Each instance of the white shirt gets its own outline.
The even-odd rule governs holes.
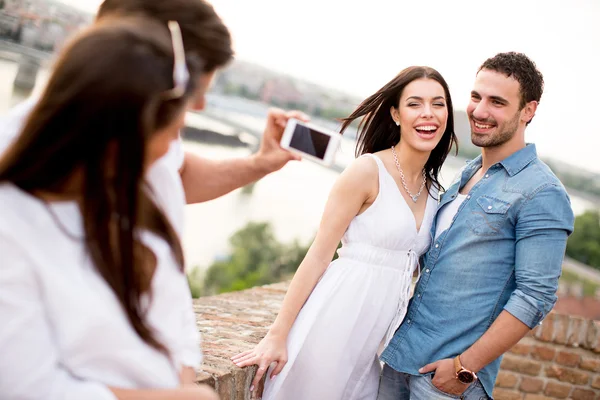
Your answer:
[[[182,365],[197,366],[201,363],[200,341],[186,276],[179,271],[167,243],[146,231],[141,239],[156,254],[157,266],[152,283],[152,300],[148,309],[147,321],[156,330],[158,339],[170,350],[172,360],[145,343],[130,325],[118,301],[110,288],[94,268],[81,240],[71,238],[83,236],[82,217],[74,202],[54,203],[50,206],[63,228],[59,226],[46,205],[13,185],[0,183],[0,312],[0,399],[94,400],[115,399],[107,387],[132,388],[173,388],[179,385],[178,375]],[[177,231],[181,234],[183,221],[183,188],[177,175],[179,143],[175,143],[168,155],[153,166],[147,177],[161,206]],[[20,128],[19,123],[29,113],[11,113],[0,122],[0,142],[9,143]]]
[[[456,198],[450,202],[445,205],[439,213],[437,217],[435,239],[436,241],[440,234],[449,228],[461,204],[463,203],[467,196],[462,194],[458,193]]]

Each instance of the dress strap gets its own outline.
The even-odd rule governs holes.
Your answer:
[[[381,159],[377,156],[371,153],[366,153],[360,156],[366,156],[375,160],[381,173],[381,169],[385,168]]]
[[[371,153],[366,153],[360,156],[363,157],[368,157],[375,160],[376,163],[378,167],[378,176],[379,190],[377,198],[381,197],[381,193],[383,192],[383,188],[386,184],[386,180],[384,176],[384,175],[387,171],[384,165],[382,160],[377,156]]]

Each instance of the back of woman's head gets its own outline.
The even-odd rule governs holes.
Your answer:
[[[174,51],[169,30],[163,25],[144,19],[117,19],[98,24],[74,38],[59,57],[45,90],[26,122],[21,134],[0,160],[0,182],[7,181],[34,195],[39,192],[65,194],[74,177],[79,177],[78,196],[83,216],[85,242],[95,266],[113,290],[124,308],[132,325],[140,336],[152,346],[164,350],[144,321],[140,297],[148,288],[155,263],[153,256],[138,240],[140,228],[153,232],[168,242],[182,268],[183,258],[179,239],[169,223],[149,197],[144,182],[144,171],[148,164],[147,151],[149,141],[161,130],[181,116],[193,91],[193,80],[179,96],[166,96],[176,84],[174,76]],[[198,60],[186,59],[191,77],[200,67]]]
[[[104,0],[100,5],[97,15],[98,22],[106,18],[140,15],[166,24],[170,20],[176,21],[180,24],[185,44],[188,51],[201,57],[203,61],[203,72],[213,71],[227,64],[233,57],[232,42],[230,32],[209,2],[205,0]]]
[[[2,174],[6,177],[7,164],[19,163],[22,174],[29,176],[21,181],[22,189],[49,187],[62,183],[58,177],[66,177],[73,168],[80,166],[101,167],[106,173],[119,169],[118,161],[126,161],[129,169],[143,165],[145,144],[156,131],[170,124],[183,109],[193,88],[193,81],[189,82],[186,95],[166,102],[162,94],[175,86],[173,76],[174,58],[169,31],[164,27],[151,21],[142,19],[116,19],[95,25],[75,38],[59,57],[45,90],[26,123],[19,140],[8,152],[2,163]],[[199,61],[188,58],[187,67],[192,70],[198,69]],[[128,157],[107,157],[116,151],[120,153],[126,152]]]
[[[398,108],[400,99],[405,88],[412,82],[419,79],[432,79],[439,83],[444,91],[448,113],[448,117],[445,131],[437,146],[433,149],[425,165],[425,171],[429,179],[437,188],[441,188],[438,178],[442,165],[454,144],[458,150],[457,139],[454,130],[453,106],[448,85],[440,73],[431,67],[421,66],[413,66],[405,69],[376,92],[363,101],[351,115],[343,119],[341,130],[342,134],[354,120],[361,118],[357,140],[356,156],[388,149],[400,142],[402,134],[392,117],[390,111],[391,107]]]

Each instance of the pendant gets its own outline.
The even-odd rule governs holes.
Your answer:
[[[418,195],[412,195],[411,197],[413,201],[414,202],[416,203],[418,199]]]

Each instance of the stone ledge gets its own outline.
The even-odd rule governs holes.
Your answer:
[[[197,318],[197,323],[202,336],[202,348],[204,355],[204,362],[198,373],[197,382],[207,384],[215,388],[222,400],[245,400],[250,399],[249,388],[257,366],[241,369],[233,364],[230,359],[233,355],[253,348],[264,336],[277,315],[289,282],[285,282],[214,296],[201,298],[194,301],[194,306]]]
[[[536,327],[531,333],[537,340],[572,347],[577,347],[591,351],[595,353],[600,353],[600,321],[590,320],[577,316],[572,316],[551,312],[545,319],[540,326]]]
[[[289,282],[275,284],[214,296],[201,298],[194,301],[198,327],[202,335],[202,347],[204,355],[204,363],[198,372],[197,382],[207,384],[215,388],[223,400],[250,400],[249,388],[257,366],[240,369],[229,360],[234,355],[253,348],[264,336],[278,313]],[[600,353],[600,321],[587,320],[576,316],[563,315],[552,312],[544,321],[542,325],[533,330],[522,342],[522,352],[527,347],[527,355],[535,348],[535,344],[544,342],[569,347],[580,347],[579,351],[588,350],[596,354]],[[518,346],[513,354],[519,354]],[[258,387],[260,393],[263,387]]]

